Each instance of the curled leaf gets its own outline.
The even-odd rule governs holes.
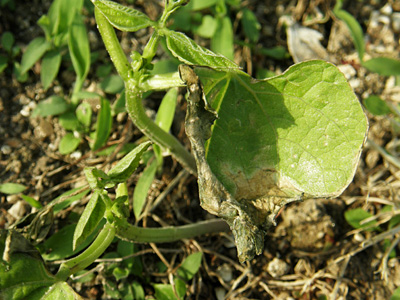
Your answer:
[[[201,205],[208,211],[225,219],[231,227],[237,244],[239,260],[245,261],[262,252],[265,232],[273,224],[276,213],[287,203],[309,198],[335,197],[341,194],[351,181],[355,172],[368,126],[366,118],[360,105],[343,75],[331,64],[321,61],[310,61],[293,66],[282,75],[265,80],[256,80],[239,70],[221,71],[198,67],[193,70],[186,66],[180,68],[181,79],[187,83],[189,92],[186,129],[197,163]]]

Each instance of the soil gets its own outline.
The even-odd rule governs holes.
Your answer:
[[[169,272],[159,273],[155,271],[161,255],[171,266],[177,266],[182,258],[195,251],[204,252],[202,265],[199,272],[189,284],[187,299],[276,299],[388,299],[400,284],[399,247],[395,246],[397,255],[386,261],[383,242],[369,243],[380,232],[354,230],[344,219],[345,210],[361,207],[382,221],[384,203],[393,203],[397,206],[399,200],[400,172],[398,167],[386,159],[371,145],[367,143],[354,180],[339,198],[309,200],[286,207],[277,219],[277,226],[271,230],[266,238],[264,253],[246,264],[239,265],[232,237],[228,234],[216,234],[171,244],[137,246],[146,253],[141,258],[147,278],[154,283],[169,283]],[[65,62],[56,80],[46,92],[40,84],[40,62],[30,71],[28,80],[23,83],[17,81],[9,67],[0,76],[0,183],[15,182],[29,187],[24,193],[45,204],[72,188],[81,186],[84,181],[83,168],[89,166],[109,167],[115,157],[96,156],[90,149],[87,142],[83,142],[75,154],[63,156],[56,149],[64,132],[56,117],[34,118],[29,115],[38,102],[52,95],[70,95],[75,77],[69,63]],[[257,46],[267,48],[282,46],[288,49],[287,36],[281,17],[288,15],[299,24],[318,31],[322,34],[321,48],[324,54],[343,71],[360,100],[374,94],[393,104],[400,103],[400,90],[395,77],[384,77],[368,71],[361,66],[347,27],[333,16],[332,9],[336,1],[324,0],[300,0],[260,1],[248,0],[241,3],[255,13],[261,25],[261,36]],[[187,174],[182,176],[182,167],[170,157],[166,157],[163,171],[152,184],[149,201],[154,200],[179,175],[179,180],[156,209],[146,219],[148,224],[180,225],[211,218],[199,205],[196,178]],[[347,1],[343,7],[359,21],[365,34],[367,57],[385,56],[399,59],[400,17],[400,1],[369,0],[365,1]],[[46,12],[52,1],[30,1],[15,1],[16,10],[3,6],[0,11],[0,32],[11,31],[23,51],[33,38],[43,34],[36,22]],[[238,43],[235,47],[235,61],[254,76],[261,67],[279,74],[294,63],[292,58],[278,60],[264,55]],[[370,128],[368,138],[398,157],[399,135],[388,117],[374,116],[368,113]],[[85,11],[92,52],[99,54],[83,87],[87,90],[98,90],[99,79],[95,71],[98,66],[110,63],[96,28],[93,15]],[[31,207],[17,195],[0,194],[0,228],[6,228],[31,211]],[[114,120],[112,134],[106,146],[135,141],[142,136],[125,114],[120,114]],[[91,299],[107,299],[102,283],[106,275],[97,269],[93,280],[83,284],[71,283],[82,296]],[[144,30],[133,34],[119,34],[126,51],[141,50],[151,33]],[[183,128],[185,104],[182,91],[172,131],[186,146],[190,147]],[[155,19],[161,11],[162,0],[138,1],[134,5]],[[80,203],[59,214],[53,233],[62,225],[69,212],[80,212],[88,199],[84,199]],[[232,11],[235,40],[246,39],[239,24],[240,12]],[[144,102],[152,114],[158,108],[162,94],[156,93]],[[131,193],[140,175],[141,167],[129,182]],[[143,283],[149,299],[154,292],[149,282]],[[112,102],[116,95],[106,95]]]

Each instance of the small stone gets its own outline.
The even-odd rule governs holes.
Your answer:
[[[275,278],[278,277],[280,277],[288,273],[290,269],[290,266],[284,261],[276,257],[273,260],[268,263],[267,270],[270,275]]]
[[[24,201],[19,201],[13,205],[8,211],[8,215],[9,213],[13,218],[17,220],[21,218],[25,213],[26,212],[25,208]]]
[[[2,146],[1,146],[0,150],[2,154],[7,155],[9,155],[12,151],[11,147],[8,145],[4,145]]]
[[[225,282],[230,282],[233,278],[232,268],[227,264],[224,264],[219,267],[218,266],[217,272],[221,277],[224,281]]]

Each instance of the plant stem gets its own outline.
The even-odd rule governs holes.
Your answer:
[[[148,138],[162,147],[171,151],[172,155],[192,174],[197,174],[196,165],[194,158],[176,138],[156,125],[146,114],[142,104],[141,93],[136,86],[128,86],[126,88],[126,108],[130,116],[134,123]]]
[[[191,238],[208,233],[222,232],[226,232],[230,230],[228,225],[223,219],[215,219],[182,226],[154,228],[146,228],[134,226],[130,224],[125,220],[119,219],[115,220],[116,226],[116,236],[127,241],[139,243],[156,243],[173,242],[178,240]]]
[[[130,65],[120,45],[119,41],[117,37],[114,29],[112,26],[99,10],[95,7],[95,17],[98,27],[98,29],[101,35],[106,48],[110,56],[112,61],[116,68],[119,74],[124,81],[128,81],[129,77]]]
[[[140,90],[144,91],[155,90],[167,90],[171,88],[178,87],[185,87],[186,85],[181,79],[178,72],[173,72],[175,73],[170,73],[154,75],[150,76],[147,77],[146,80],[140,82],[139,85]]]
[[[94,241],[84,252],[77,256],[65,262],[61,265],[56,277],[61,280],[66,280],[70,275],[74,274],[79,271],[84,269],[95,261],[99,257],[100,257],[112,242],[115,236],[115,228],[110,223],[106,223]]]

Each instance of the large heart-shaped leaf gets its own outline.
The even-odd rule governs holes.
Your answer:
[[[273,222],[276,213],[285,203],[306,198],[333,197],[339,196],[352,180],[360,155],[368,124],[360,104],[343,75],[335,66],[323,61],[311,61],[296,65],[280,76],[265,80],[256,80],[241,71],[217,71],[206,68],[195,68],[196,74],[189,78],[181,71],[182,79],[188,83],[190,93],[186,128],[198,165],[200,196],[203,208],[226,219],[234,232],[241,261],[247,260],[262,250],[265,231]],[[196,96],[196,75],[200,79],[207,103],[204,110]],[[204,142],[208,137],[207,128],[212,122],[212,114],[206,111],[209,105],[219,116],[213,125],[211,135],[204,146]]]

